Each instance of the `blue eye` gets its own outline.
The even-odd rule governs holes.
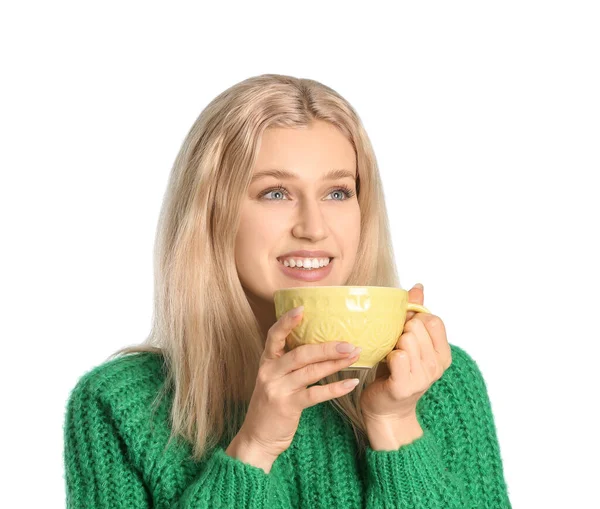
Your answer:
[[[279,187],[269,189],[263,192],[260,196],[262,198],[271,193],[278,193],[287,194],[285,188],[278,186]],[[276,201],[281,201],[279,200],[273,200]]]
[[[345,185],[341,185],[331,190],[329,194],[341,191],[344,195],[345,198],[340,200],[332,200],[335,201],[344,201],[354,196],[355,192]],[[280,184],[276,186],[268,189],[261,193],[259,197],[262,198],[271,193],[276,193],[278,192],[283,194],[286,196],[289,194],[285,187]],[[275,199],[269,199],[266,201],[282,201]]]

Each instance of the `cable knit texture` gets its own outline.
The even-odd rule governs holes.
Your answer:
[[[199,462],[191,460],[192,446],[184,440],[174,441],[165,449],[170,433],[169,413],[172,394],[164,398],[153,414],[152,403],[164,384],[165,374],[162,356],[151,353],[137,353],[110,360],[84,374],[69,395],[64,426],[64,458],[67,507],[71,509],[105,509],[298,508],[429,508],[511,508],[504,476],[496,430],[484,379],[474,360],[461,348],[451,344],[453,363],[439,380],[435,382],[418,403],[417,416],[425,434],[413,442],[391,451],[377,451],[367,448],[366,455],[359,459],[354,435],[350,426],[328,401],[303,410],[297,432],[290,447],[278,457],[269,473],[226,455],[227,444],[223,441]]]

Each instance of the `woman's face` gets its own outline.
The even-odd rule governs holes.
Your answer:
[[[239,277],[250,301],[260,300],[272,303],[274,291],[281,288],[303,286],[344,285],[354,265],[360,234],[360,211],[356,194],[356,159],[352,145],[332,124],[317,120],[308,129],[272,128],[265,130],[253,174],[253,180],[242,203],[240,226],[236,236],[235,257]],[[319,260],[319,266],[323,258],[333,258],[327,266],[314,272],[301,268],[286,267],[282,262],[285,258],[291,266],[302,260],[303,267],[307,258]],[[298,177],[257,176],[265,170],[282,170],[294,174]],[[324,251],[323,255],[281,257],[288,253],[299,250]],[[345,170],[350,175],[324,178],[331,170]]]

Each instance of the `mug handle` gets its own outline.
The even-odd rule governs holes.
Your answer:
[[[431,313],[426,307],[413,303],[408,303],[407,306],[407,311],[420,312],[428,313],[431,314]]]
[[[407,311],[420,312],[428,313],[432,313],[425,307],[424,306],[409,302],[408,304],[407,302]],[[385,358],[380,361],[380,362],[387,363],[386,358]]]

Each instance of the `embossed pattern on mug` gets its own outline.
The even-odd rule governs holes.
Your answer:
[[[319,343],[329,341],[346,341],[363,348],[359,360],[346,370],[363,368],[369,369],[385,358],[394,347],[402,332],[408,307],[408,291],[399,288],[349,286],[345,287],[303,287],[283,289],[275,292],[274,298],[277,317],[293,307],[304,305],[304,316],[302,321],[289,335],[287,341],[289,349],[308,343]],[[314,295],[319,292],[327,293],[327,295]]]

